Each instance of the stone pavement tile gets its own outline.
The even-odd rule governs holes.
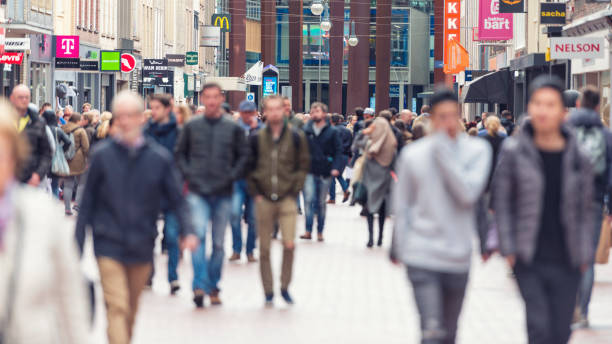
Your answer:
[[[290,290],[296,301],[293,307],[285,306],[277,291],[274,309],[264,308],[258,264],[248,264],[244,261],[236,264],[225,263],[221,285],[223,306],[196,310],[191,300],[191,258],[186,252],[178,269],[182,288],[177,296],[170,297],[166,274],[167,256],[158,254],[153,288],[143,294],[133,342],[137,344],[164,343],[304,343],[419,343],[418,316],[404,269],[391,264],[388,259],[388,247],[390,242],[392,223],[386,224],[385,248],[366,249],[367,233],[365,218],[359,217],[359,208],[337,205],[328,207],[328,218],[325,243],[298,241],[293,280]],[[519,344],[526,343],[523,302],[502,258],[496,256],[484,265],[475,257],[458,333],[458,344],[498,343]],[[612,343],[612,270],[609,266],[597,267],[597,282],[593,298],[592,315],[593,329],[576,332],[570,343]],[[282,249],[280,242],[274,241],[272,253],[276,287],[278,287]],[[226,239],[226,253],[231,251],[231,234],[228,228]],[[301,216],[298,225],[298,233],[303,232],[304,220]],[[98,320],[98,326],[103,326],[104,320]]]

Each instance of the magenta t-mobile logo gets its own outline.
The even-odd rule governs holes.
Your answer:
[[[79,58],[79,36],[57,36],[56,47],[56,57],[61,58]]]

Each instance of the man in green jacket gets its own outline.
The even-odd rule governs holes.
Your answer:
[[[297,211],[296,202],[296,196],[303,187],[305,179],[310,167],[310,160],[308,143],[304,134],[287,123],[284,114],[282,97],[275,95],[265,98],[263,104],[263,112],[267,119],[267,126],[249,139],[253,160],[252,171],[247,180],[249,192],[255,199],[256,218],[260,241],[260,265],[262,281],[265,293],[266,305],[271,306],[273,302],[273,280],[270,259],[270,245],[275,223],[279,223],[284,247],[281,280],[281,295],[288,304],[294,303],[288,291],[291,279],[295,244]]]

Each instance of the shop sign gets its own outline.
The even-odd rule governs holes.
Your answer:
[[[562,25],[566,23],[566,3],[540,3],[540,24],[553,24]]]
[[[61,58],[79,58],[79,54],[80,40],[79,36],[56,36],[56,57]]]
[[[198,52],[196,51],[189,51],[187,52],[186,53],[186,64],[189,65],[198,65]]]
[[[173,73],[169,73],[168,68],[168,59],[144,59],[143,62],[142,75],[144,84],[152,85],[156,85],[164,87],[172,86],[173,82]]]
[[[132,54],[124,53],[120,55],[121,61],[121,71],[124,73],[129,73],[133,71],[135,69],[136,65],[136,60],[135,58]]]
[[[80,69],[80,59],[78,58],[56,58],[55,61],[55,68],[58,69]]]
[[[216,26],[203,26],[201,29],[200,47],[219,47],[221,43],[221,32],[220,27]]]
[[[451,54],[450,50],[452,41],[460,42],[460,0],[445,0],[444,13],[444,66],[448,65],[450,62],[450,58]]]
[[[220,14],[213,14],[211,18],[211,23],[212,21],[213,25],[219,27],[221,32],[230,32],[231,30],[231,17],[229,13],[224,13]]]
[[[166,54],[167,65],[169,66],[176,67],[183,67],[185,64],[185,55],[179,54]]]
[[[100,71],[121,71],[121,51],[100,51]]]
[[[513,14],[503,13],[499,13],[500,0],[480,0],[479,7],[479,17],[478,40],[510,40],[513,36]]]
[[[98,71],[99,69],[99,61],[97,60],[93,60],[81,59],[80,62],[80,69],[84,71]]]
[[[498,12],[503,13],[524,13],[524,0],[500,0],[500,6],[499,4],[500,11]]]
[[[4,52],[0,57],[0,63],[3,64],[21,64],[23,60],[23,53],[9,52]]]
[[[605,41],[603,37],[554,37],[550,39],[551,48],[550,46],[550,59],[588,59],[603,58],[605,53]]]
[[[1,27],[0,28],[0,54],[3,54],[5,50],[5,39],[6,41],[5,29]]]

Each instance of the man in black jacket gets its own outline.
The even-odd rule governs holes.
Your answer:
[[[330,204],[335,204],[336,194],[336,181],[337,179],[344,193],[342,202],[344,203],[348,200],[350,195],[349,186],[346,180],[342,176],[343,171],[349,160],[352,153],[351,149],[353,138],[351,131],[344,125],[342,115],[336,114],[332,114],[331,121],[334,127],[338,132],[342,145],[342,163],[339,176],[332,178],[330,185],[330,198],[328,202]]]
[[[50,172],[51,160],[51,150],[47,134],[44,120],[40,119],[37,113],[28,109],[30,101],[31,95],[29,88],[22,84],[14,87],[10,96],[10,101],[17,111],[19,118],[16,119],[18,129],[21,134],[25,136],[30,147],[30,156],[28,161],[19,176],[20,181],[34,186],[38,186],[43,178]]]
[[[115,96],[112,107],[115,120],[114,125],[117,131],[116,138],[99,144],[91,157],[89,171],[77,222],[76,237],[82,252],[86,227],[92,226],[95,253],[98,263],[107,311],[109,343],[129,343],[137,310],[139,296],[149,278],[152,267],[154,246],[157,235],[157,221],[162,201],[166,201],[168,205],[177,215],[185,237],[184,246],[194,251],[198,245],[198,239],[193,233],[186,202],[182,196],[182,188],[171,155],[161,146],[144,138],[142,132],[144,102],[137,94],[125,91]]]
[[[325,222],[326,208],[326,197],[328,193],[332,177],[338,177],[342,168],[343,150],[341,139],[336,129],[331,125],[327,118],[327,106],[322,103],[316,102],[312,104],[310,113],[311,117],[311,121],[306,124],[304,131],[308,139],[311,156],[311,168],[306,180],[304,188],[304,193],[306,213],[306,233],[299,238],[303,239],[312,240],[312,230],[314,222],[314,216],[317,215],[317,220],[318,242],[324,241],[323,232]]]
[[[191,208],[195,230],[201,241],[205,241],[208,223],[211,222],[213,244],[211,257],[207,260],[204,244],[192,255],[194,274],[193,286],[195,307],[204,307],[204,295],[209,294],[212,305],[221,305],[218,286],[221,276],[224,254],[224,243],[225,231],[230,218],[233,183],[237,180],[243,178],[247,163],[249,150],[243,129],[229,117],[224,115],[221,107],[225,98],[219,85],[210,82],[202,87],[201,100],[205,107],[205,114],[187,123],[180,134],[175,151],[175,158],[188,184],[189,190],[188,201]]]

